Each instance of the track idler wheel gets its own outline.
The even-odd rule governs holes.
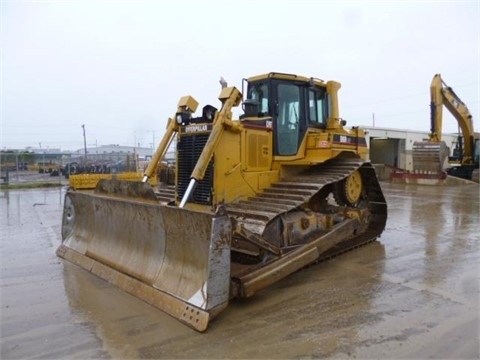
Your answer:
[[[360,172],[357,170],[349,176],[336,184],[333,193],[336,203],[341,206],[345,205],[354,207],[359,203],[362,197],[363,192],[364,188],[362,178]]]

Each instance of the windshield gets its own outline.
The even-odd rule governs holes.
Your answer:
[[[257,100],[259,104],[259,114],[260,116],[269,114],[268,103],[268,88],[267,84],[263,83],[249,83],[247,97],[248,99]]]

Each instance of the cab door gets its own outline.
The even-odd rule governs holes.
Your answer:
[[[275,135],[275,155],[284,156],[291,156],[297,154],[301,141],[301,136],[304,131],[305,115],[304,107],[302,105],[304,96],[302,87],[297,84],[289,82],[283,82],[279,81],[274,87],[275,107],[274,125]]]

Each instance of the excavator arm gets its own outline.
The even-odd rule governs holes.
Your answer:
[[[474,133],[472,116],[468,108],[452,89],[443,80],[439,74],[436,74],[433,79],[430,87],[431,99],[431,126],[430,141],[437,142],[441,141],[442,122],[443,114],[443,107],[444,105],[457,121],[462,133],[464,141],[464,151],[462,163],[468,163],[472,161],[474,144]]]
[[[430,101],[431,117],[431,127],[428,141],[418,141],[413,144],[412,158],[414,171],[440,173],[444,170],[444,165],[449,157],[449,150],[442,138],[443,106],[454,116],[462,132],[462,136],[459,140],[460,147],[461,165],[469,166],[473,165],[474,160],[475,136],[473,126],[472,116],[467,107],[450,87],[444,82],[439,74],[435,74],[432,80],[430,87],[431,103]]]

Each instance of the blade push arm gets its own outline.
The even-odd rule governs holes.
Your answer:
[[[153,156],[147,168],[144,173],[143,182],[145,182],[150,178],[156,173],[158,167],[158,163],[162,160],[166,152],[172,141],[175,134],[178,130],[178,125],[175,119],[176,115],[173,118],[169,118],[166,131]],[[188,112],[193,113],[197,109],[198,103],[193,97],[189,96],[183,96],[179,101],[177,106],[177,110],[176,114]]]
[[[222,103],[222,108],[215,116],[212,131],[209,136],[207,143],[203,149],[199,159],[194,168],[191,175],[191,179],[187,189],[180,203],[179,207],[184,207],[195,187],[196,181],[203,179],[207,168],[226,126],[233,128],[235,128],[235,126],[231,119],[232,119],[232,108],[239,105],[242,99],[242,95],[240,91],[234,87],[224,87],[220,93],[219,98]]]

